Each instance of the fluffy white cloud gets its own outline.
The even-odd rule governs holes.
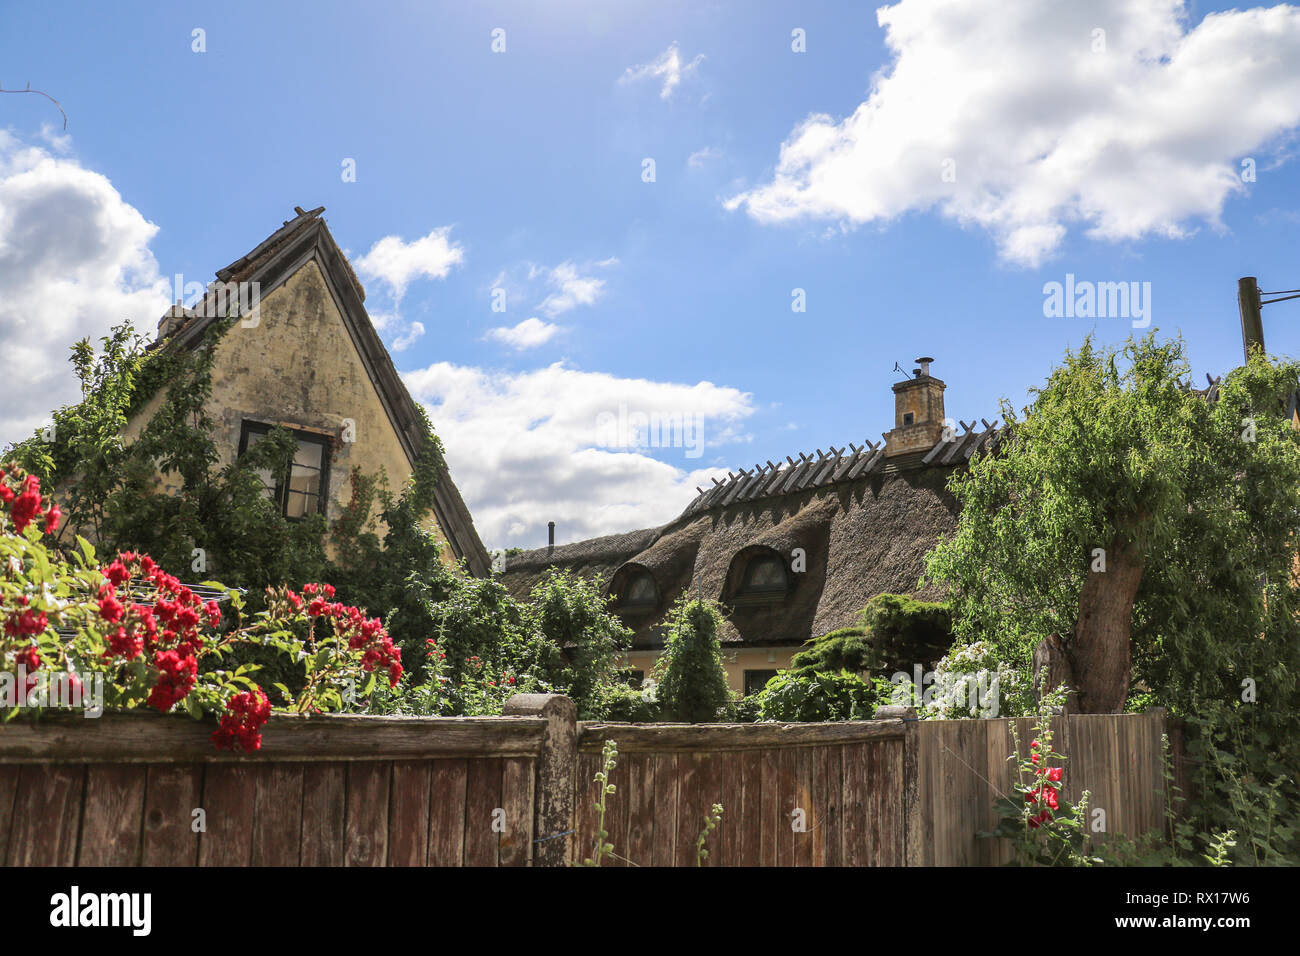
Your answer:
[[[557,290],[546,297],[538,307],[542,311],[551,317],[570,311],[580,305],[593,305],[604,292],[605,280],[589,275],[581,275],[576,266],[571,262],[567,261],[550,270],[546,270],[548,282]],[[602,265],[618,261],[606,260]]]
[[[534,317],[530,317],[512,327],[497,327],[489,330],[486,337],[507,345],[517,350],[521,350],[538,347],[553,338],[560,330],[560,326],[546,322]]]
[[[80,397],[68,359],[71,343],[83,337],[97,338],[124,320],[130,320],[142,334],[152,334],[156,321],[170,305],[168,282],[161,278],[149,244],[159,229],[123,199],[107,178],[41,146],[26,144],[0,129],[0,350],[6,365],[5,401],[0,409],[0,447],[25,438],[57,408]],[[67,141],[53,143],[56,152],[66,152]]]
[[[397,236],[387,236],[377,241],[365,255],[356,260],[355,264],[363,278],[380,280],[389,286],[395,299],[400,300],[411,281],[421,277],[444,280],[453,268],[465,261],[464,248],[450,239],[451,225],[433,229],[428,235],[408,243]]]
[[[812,114],[784,142],[772,181],[727,200],[763,223],[808,218],[835,219],[847,226],[889,220],[910,211],[933,209],[959,223],[989,230],[1005,260],[1026,265],[1038,264],[1057,250],[1071,224],[1082,224],[1090,237],[1111,241],[1187,234],[1199,221],[1217,225],[1226,199],[1245,190],[1239,174],[1241,159],[1274,151],[1300,122],[1300,9],[1290,6],[1214,13],[1188,31],[1183,0],[1094,0],[1088,3],[1047,3],[1035,0],[902,0],[877,12],[894,60],[874,78],[869,96],[847,119]]]
[[[627,84],[644,78],[662,82],[660,98],[669,99],[682,81],[695,73],[699,65],[705,58],[703,54],[699,54],[689,62],[683,61],[677,44],[674,40],[663,53],[653,60],[647,63],[628,68],[620,79],[620,83]]]
[[[402,300],[410,283],[418,278],[445,279],[453,268],[465,262],[465,248],[450,238],[451,225],[433,229],[428,235],[408,243],[396,235],[387,236],[374,243],[368,252],[354,261],[355,266],[364,281],[376,280],[386,286],[392,303],[391,311],[370,311],[370,316],[377,329],[384,333],[397,333],[390,338],[391,349],[402,352],[426,332],[423,324],[417,321],[404,323],[400,314]]]
[[[557,522],[557,539],[566,541],[657,525],[678,515],[717,469],[703,467],[702,447],[689,447],[695,438],[704,448],[744,438],[738,429],[754,409],[750,394],[704,381],[693,385],[624,378],[557,365],[512,375],[443,362],[402,375],[409,390],[425,404],[446,447],[450,469],[471,510],[479,533],[489,547],[535,547],[545,543],[547,521]],[[637,416],[692,417],[698,428],[674,433],[662,428],[657,436],[686,435],[681,447],[666,447],[645,432],[620,429],[621,422],[636,422]]]

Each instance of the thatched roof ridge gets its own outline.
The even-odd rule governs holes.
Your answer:
[[[767,461],[735,474],[729,471],[726,478],[713,478],[713,488],[698,489],[699,494],[682,513],[683,518],[740,502],[776,497],[853,481],[914,466],[918,459],[914,456],[886,457],[881,444],[867,441],[861,447],[851,443],[846,449],[817,450],[814,455],[800,454],[799,459],[787,458],[784,464]],[[982,429],[976,429],[976,423],[960,422],[963,433],[952,435],[950,440],[937,442],[929,452],[919,457],[920,464],[927,466],[949,466],[966,463],[977,451],[990,451],[1002,435],[997,423],[981,420]]]

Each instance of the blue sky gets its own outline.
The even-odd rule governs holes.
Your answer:
[[[1,443],[21,437],[50,407],[71,398],[65,346],[127,317],[151,330],[175,273],[204,282],[303,207],[324,205],[332,233],[358,266],[371,310],[414,394],[431,406],[454,472],[489,547],[543,544],[548,519],[566,540],[660,523],[681,511],[707,474],[879,436],[892,425],[894,365],[932,354],[952,418],[995,418],[1002,395],[1017,403],[1088,330],[1113,343],[1134,332],[1129,319],[1045,317],[1043,284],[1066,279],[1149,283],[1152,326],[1185,335],[1198,380],[1239,363],[1236,278],[1254,273],[1265,289],[1300,287],[1300,187],[1290,155],[1300,107],[1300,10],[1200,3],[904,0],[883,13],[859,3],[397,3],[3,4],[0,8],[0,82],[7,91],[30,83],[60,100],[69,122],[43,97],[0,94],[0,346],[16,356],[39,345],[45,358],[3,420]],[[621,407],[702,415],[704,449],[601,446],[594,422]],[[1270,350],[1300,353],[1300,302],[1264,309]],[[804,289],[806,312],[792,312],[792,290]],[[494,288],[505,289],[506,312],[492,311]],[[1246,158],[1255,161],[1256,181],[1239,181]],[[806,52],[792,51],[792,30],[804,30]],[[943,182],[940,165],[951,157],[956,180]],[[496,28],[504,29],[505,52],[491,50]]]

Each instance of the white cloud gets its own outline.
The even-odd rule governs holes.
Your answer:
[[[701,168],[709,162],[717,159],[722,156],[722,151],[711,146],[705,146],[705,147],[692,153],[688,158],[688,166],[692,168]]]
[[[538,308],[551,318],[582,305],[593,305],[604,292],[605,281],[596,277],[580,275],[573,262],[564,262],[549,271],[548,280],[557,290],[545,298]]]
[[[677,43],[673,41],[665,51],[652,61],[627,69],[620,79],[620,83],[627,84],[644,78],[662,82],[660,94],[662,99],[669,99],[683,80],[696,73],[699,65],[705,58],[703,54],[698,55],[688,63],[683,62]]]
[[[556,521],[558,539],[564,541],[658,525],[680,513],[717,468],[702,468],[702,457],[688,457],[688,447],[648,448],[631,443],[622,446],[602,444],[601,417],[617,417],[621,409],[648,414],[701,416],[703,445],[710,447],[743,438],[738,429],[754,409],[750,394],[704,381],[693,385],[625,378],[573,369],[560,363],[511,376],[443,362],[402,375],[413,396],[425,403],[446,449],[451,472],[468,503],[481,536],[489,547],[544,545],[547,521]]]
[[[365,255],[356,260],[355,264],[363,278],[380,280],[389,286],[395,299],[400,301],[411,281],[421,277],[445,279],[453,267],[464,263],[464,248],[450,239],[451,225],[433,229],[427,236],[408,243],[397,236],[389,235],[377,241]]]
[[[409,347],[425,333],[425,327],[421,322],[413,321],[410,324],[406,332],[396,338],[392,344],[393,351],[402,351]]]
[[[582,306],[592,306],[606,294],[606,280],[593,274],[594,270],[607,269],[620,264],[617,258],[612,256],[598,261],[577,263],[569,259],[554,267],[541,266],[534,263],[519,264],[502,270],[489,286],[490,291],[505,290],[507,303],[534,301],[532,309],[543,313],[550,319]]]
[[[558,325],[542,321],[535,317],[530,317],[512,327],[496,327],[488,331],[487,338],[507,345],[517,350],[523,350],[538,347],[553,338],[561,330]]]
[[[404,323],[400,314],[402,300],[410,283],[418,278],[445,279],[453,268],[465,262],[465,247],[450,239],[451,226],[434,228],[428,235],[408,243],[396,235],[387,236],[374,243],[367,253],[353,262],[364,281],[375,280],[385,285],[393,306],[389,311],[368,311],[375,327],[383,333],[396,332],[389,345],[394,351],[401,351],[413,344],[426,330],[419,321]]]
[[[156,321],[170,305],[168,282],[161,278],[149,244],[159,229],[122,198],[108,179],[71,159],[24,143],[0,129],[0,355],[4,356],[6,372],[5,400],[0,408],[0,446],[28,437],[35,427],[49,421],[49,412],[81,397],[68,359],[70,346],[81,337],[97,338],[127,319],[143,334],[153,334]],[[52,144],[57,152],[67,152],[69,143],[62,137]]]
[[[847,226],[890,220],[910,211],[927,210],[992,233],[1004,260],[1034,266],[1057,251],[1071,225],[1082,224],[1090,237],[1111,241],[1188,235],[1198,221],[1217,226],[1226,199],[1246,190],[1238,175],[1241,159],[1277,150],[1300,122],[1300,8],[1286,6],[1211,14],[1189,32],[1182,0],[1095,0],[1089,3],[1043,3],[1039,0],[905,0],[877,11],[894,61],[874,78],[869,97],[846,119],[811,114],[784,141],[772,181],[727,200],[763,223],[808,218],[837,220]],[[954,161],[955,181],[943,181],[946,160]],[[1094,52],[1098,29],[1104,30],[1104,52]]]

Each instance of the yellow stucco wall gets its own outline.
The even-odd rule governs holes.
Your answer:
[[[731,650],[724,647],[722,657],[729,685],[736,692],[743,693],[744,683],[744,671],[749,670],[774,670],[789,669],[792,656],[802,649],[802,645],[784,647],[754,648]],[[648,678],[662,651],[658,650],[634,650],[626,653],[624,666],[643,671]]]
[[[347,330],[338,307],[316,262],[312,259],[275,290],[263,294],[256,326],[236,321],[217,345],[208,412],[214,423],[221,467],[230,463],[238,453],[242,422],[247,419],[327,434],[333,438],[329,465],[326,521],[338,519],[351,494],[350,472],[358,464],[367,475],[385,471],[391,491],[399,494],[412,468]],[[135,415],[122,434],[128,441],[137,436],[163,399],[159,394]],[[431,516],[427,527],[443,543],[442,560],[451,567],[456,563],[445,534]],[[354,441],[342,441],[344,422],[352,420]],[[175,488],[176,480],[163,475],[163,489]]]

